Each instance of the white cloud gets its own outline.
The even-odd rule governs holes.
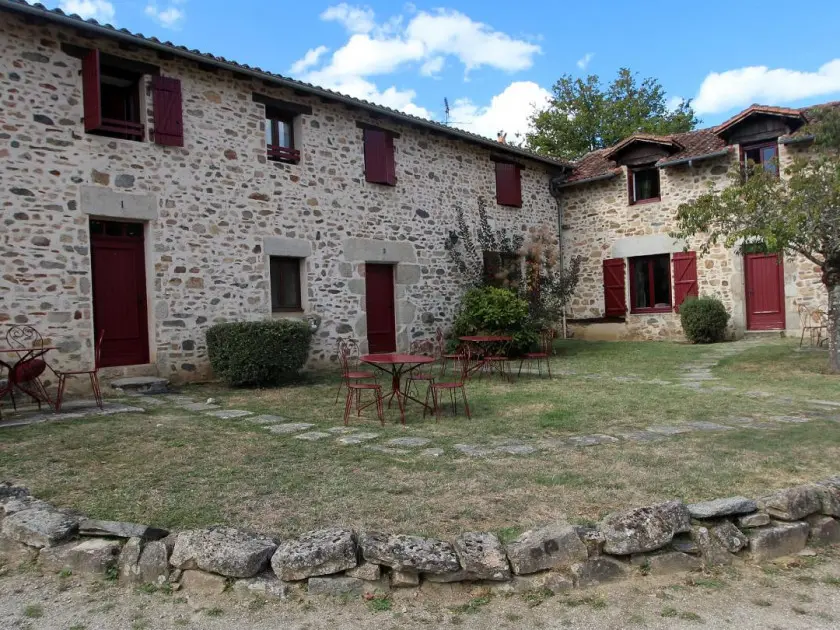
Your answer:
[[[338,5],[329,7],[325,11],[321,13],[320,18],[325,21],[335,21],[340,23],[351,33],[367,33],[371,31],[375,28],[374,14],[373,10],[368,7],[355,7],[346,3],[342,3]]]
[[[544,109],[551,97],[551,93],[532,81],[511,82],[504,91],[493,97],[488,106],[478,106],[468,99],[458,99],[450,111],[453,126],[491,138],[496,138],[498,132],[504,129],[509,140],[514,140],[517,133],[523,136],[529,130],[529,119],[535,108]]]
[[[106,0],[62,0],[58,6],[66,13],[75,13],[84,19],[88,19],[92,18],[100,22],[109,22],[113,21],[115,14],[114,5]]]
[[[682,97],[674,95],[668,98],[666,102],[666,107],[668,111],[675,111],[684,100]]]
[[[322,45],[315,48],[308,50],[304,56],[292,65],[289,72],[292,74],[301,74],[313,66],[317,65],[323,55],[329,51],[328,47]]]
[[[161,24],[164,27],[173,29],[177,28],[185,17],[185,12],[173,5],[171,5],[163,9],[159,9],[155,3],[150,3],[145,8],[145,14]]]
[[[372,9],[344,3],[327,8],[321,15],[321,19],[341,23],[350,35],[346,43],[324,60],[326,50],[324,46],[311,50],[291,68],[294,73],[303,73],[302,80],[429,118],[430,112],[414,104],[415,91],[408,89],[399,89],[395,85],[381,91],[369,78],[411,68],[425,76],[434,76],[442,71],[448,58],[454,57],[464,66],[465,72],[484,67],[512,72],[529,68],[541,50],[538,45],[512,37],[456,11],[440,9],[430,12],[407,8],[404,15],[398,15],[378,23]]]
[[[751,66],[718,73],[714,72],[706,76],[693,103],[695,110],[699,113],[720,113],[736,107],[744,107],[756,102],[767,104],[781,104],[807,98],[822,96],[840,92],[840,58],[829,61],[815,72],[799,71],[782,68],[770,69],[765,66]]]
[[[589,64],[596,54],[588,51],[583,57],[576,62],[577,67],[582,70],[586,70]]]
[[[436,56],[423,63],[420,69],[421,76],[435,76],[440,73],[444,66],[445,60],[444,56]]]

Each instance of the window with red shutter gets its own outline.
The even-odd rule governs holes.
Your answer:
[[[603,273],[605,304],[605,316],[609,317],[614,316],[624,316],[626,312],[625,287],[625,259],[617,258],[604,260],[603,265]]]
[[[144,140],[144,126],[141,120],[139,93],[142,74],[104,63],[98,50],[91,50],[82,59],[83,102],[85,131],[92,134],[132,140]]]
[[[688,252],[682,252],[673,254],[672,258],[674,291],[674,307],[675,311],[679,312],[679,308],[689,296],[699,296],[699,290],[697,274],[696,253],[692,251]]]
[[[152,81],[154,116],[154,140],[157,144],[169,146],[184,146],[181,84],[180,80],[172,77],[155,76]]]
[[[521,190],[521,177],[520,166],[516,164],[497,161],[495,164],[496,186],[496,198],[499,205],[518,207],[522,207]]]
[[[364,128],[364,137],[365,177],[367,182],[384,184],[393,186],[396,184],[395,171],[394,146],[392,135],[382,129]]]

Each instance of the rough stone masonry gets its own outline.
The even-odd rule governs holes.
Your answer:
[[[212,598],[231,586],[234,592],[247,597],[299,598],[308,595],[358,596],[414,586],[435,593],[435,585],[482,585],[501,593],[546,589],[559,592],[628,578],[682,572],[746,561],[759,563],[802,551],[807,546],[840,544],[840,475],[819,482],[776,491],[757,500],[735,496],[687,505],[677,500],[610,513],[596,527],[577,527],[562,521],[527,531],[506,544],[490,532],[467,532],[450,541],[373,531],[359,532],[338,526],[308,532],[287,541],[227,525],[171,533],[147,525],[89,520],[31,497],[27,489],[7,482],[0,483],[0,562],[10,565],[34,562],[46,570],[98,576],[115,571],[123,585],[151,584],[183,589],[190,598]]]

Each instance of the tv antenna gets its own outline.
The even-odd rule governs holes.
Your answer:
[[[444,119],[442,124],[446,126],[453,124],[458,124],[462,125],[469,124],[471,123],[463,123],[455,121],[451,121],[450,118],[451,112],[449,103],[447,97],[444,97]]]

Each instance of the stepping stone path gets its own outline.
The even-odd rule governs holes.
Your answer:
[[[403,438],[398,438],[387,441],[386,444],[393,447],[403,447],[412,448],[421,447],[427,445],[431,440],[426,438],[414,437],[407,437]]]
[[[608,435],[600,434],[592,434],[594,435],[578,436],[568,438],[568,443],[574,446],[591,446],[608,443],[616,443],[620,441],[616,438]]]
[[[455,444],[453,448],[465,455],[472,457],[485,457],[492,454],[493,450],[491,449],[480,447],[474,445],[460,444]]]
[[[378,445],[366,445],[362,447],[366,450],[385,454],[396,455],[408,454],[410,451],[403,449],[384,446]]]
[[[197,412],[214,410],[219,409],[219,405],[204,403],[194,403],[179,405],[184,409]]]
[[[337,434],[341,435],[353,433],[358,431],[358,429],[350,427],[341,426],[337,427],[333,427],[326,430],[333,434]]]
[[[349,445],[359,444],[379,437],[380,433],[356,433],[354,434],[348,435],[341,437],[337,440],[340,444]]]
[[[538,451],[535,447],[523,444],[513,444],[511,445],[506,445],[495,448],[493,452],[514,455],[528,455]]]
[[[309,429],[315,425],[308,423],[286,423],[270,426],[268,428],[272,433],[283,434],[295,433]]]
[[[253,412],[244,410],[230,409],[223,410],[211,411],[204,414],[210,416],[222,419],[233,419],[253,415]]]
[[[285,423],[286,421],[285,419],[279,416],[271,415],[264,415],[266,414],[246,418],[247,421],[255,424],[261,424],[265,425]]]
[[[316,431],[312,432],[302,433],[294,436],[296,439],[310,441],[316,441],[325,438],[331,437],[331,434],[323,432]]]
[[[650,442],[665,439],[665,435],[658,433],[647,431],[629,431],[631,432],[616,433],[616,435],[625,440],[635,442]]]

